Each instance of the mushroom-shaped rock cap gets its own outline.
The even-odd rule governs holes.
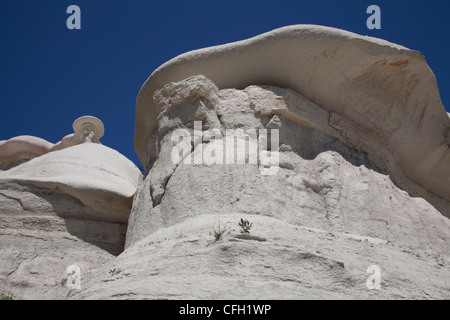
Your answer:
[[[30,185],[38,187],[47,192],[56,192],[60,194],[65,194],[77,199],[85,205],[91,207],[97,216],[89,217],[103,221],[127,222],[133,196],[141,177],[140,171],[131,161],[115,150],[100,144],[92,143],[83,143],[37,157],[21,165],[0,173],[0,188],[7,188],[9,184]]]
[[[91,116],[82,116],[77,119],[73,122],[73,126],[74,132],[76,137],[79,137],[81,142],[83,142],[87,139],[90,139],[91,142],[98,143],[100,139],[104,134],[104,126],[103,122],[99,119],[95,117]],[[89,135],[92,133],[92,136]]]
[[[147,142],[156,128],[160,107],[153,100],[155,92],[168,83],[177,82],[195,75],[203,75],[214,82],[219,89],[230,88],[242,89],[250,85],[269,85],[292,89],[327,111],[342,115],[368,130],[377,134],[386,140],[386,144],[396,160],[396,166],[409,179],[440,197],[450,201],[450,121],[441,102],[435,77],[421,53],[386,41],[333,28],[311,25],[295,25],[274,30],[243,41],[191,51],[174,58],[156,69],[143,85],[137,98],[136,109],[134,147],[141,161],[145,165]]]

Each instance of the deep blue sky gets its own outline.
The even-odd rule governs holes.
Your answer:
[[[422,52],[437,78],[443,104],[450,110],[450,64],[448,59],[450,50],[450,1],[442,0],[415,1],[315,0],[203,1],[85,0],[0,0],[0,140],[26,134],[40,137],[54,143],[72,131],[72,122],[81,115],[94,115],[104,122],[106,131],[101,143],[119,151],[139,166],[140,164],[133,147],[135,107],[136,98],[141,85],[157,67],[174,57],[187,51],[248,38],[279,27],[295,24],[316,24],[340,28],[361,34],[382,38]],[[381,6],[382,30],[368,30],[366,8],[372,4]],[[81,30],[68,30],[66,9],[73,3],[81,8]]]

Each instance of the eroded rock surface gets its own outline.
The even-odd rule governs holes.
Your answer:
[[[92,116],[82,116],[75,120],[73,124],[74,133],[67,135],[60,141],[55,144],[38,137],[26,135],[19,136],[6,140],[0,140],[0,170],[6,170],[18,165],[29,160],[47,153],[59,150],[82,143],[86,141],[95,143],[99,143],[99,139],[104,135],[104,126],[101,120]]]
[[[171,60],[156,70],[142,87],[136,103],[135,148],[147,173],[143,181],[137,168],[104,147],[87,143],[45,155],[0,173],[0,242],[0,285],[19,298],[130,299],[450,299],[450,159],[449,144],[450,120],[440,101],[436,80],[420,53],[388,42],[330,28],[314,26],[292,26],[275,30],[245,41],[189,52]],[[81,289],[68,291],[66,267],[74,263],[81,267]],[[380,270],[380,289],[370,289],[370,276],[374,267]],[[242,218],[252,222],[250,233],[243,233],[238,224]],[[122,250],[127,220],[125,250],[115,258]]]
[[[239,298],[251,299],[258,298],[391,298],[448,299],[450,286],[449,249],[450,183],[449,118],[440,101],[435,78],[420,53],[391,43],[330,28],[311,26],[291,26],[235,43],[189,52],[173,59],[156,70],[142,87],[136,105],[135,148],[148,174],[137,190],[128,227],[126,250],[114,263],[119,273],[108,278],[105,267],[90,273],[87,288],[72,297],[77,298]],[[234,130],[236,136],[251,142],[267,141],[270,155],[279,155],[276,173],[263,171],[272,165],[258,142],[256,162],[250,151],[233,154],[234,164],[227,164],[219,146],[226,148],[231,142],[226,130]],[[367,286],[368,272],[373,264],[381,269],[381,290],[369,290]],[[242,218],[249,219],[254,225],[250,239],[239,237],[238,221]],[[180,130],[191,140],[181,150],[174,151],[184,139],[174,134]],[[276,131],[279,139],[277,144],[273,140]],[[222,156],[223,164],[216,164]]]
[[[71,287],[66,284],[69,275],[66,271],[69,266],[76,265],[84,272],[90,269],[104,264],[123,251],[128,218],[131,208],[133,195],[141,178],[141,173],[135,165],[116,151],[102,145],[93,143],[84,143],[40,156],[0,173],[0,289],[3,294],[18,299],[65,299]]]
[[[170,82],[179,82],[191,76],[204,75],[220,89],[236,88],[242,89],[252,85],[270,85],[293,90],[325,111],[337,117],[332,122],[344,117],[348,125],[337,127],[345,137],[363,133],[371,137],[359,137],[362,143],[367,140],[372,144],[375,137],[378,143],[385,146],[394,160],[389,174],[403,184],[412,184],[419,186],[415,192],[438,206],[441,198],[448,202],[450,198],[450,128],[450,121],[441,102],[435,78],[421,53],[383,40],[363,36],[337,29],[319,26],[297,25],[277,29],[243,41],[188,52],[169,61],[155,70],[143,86],[138,97],[136,107],[135,148],[142,162],[148,168],[149,160],[148,142],[159,124],[158,119],[162,105],[153,99],[155,93]]]
[[[380,299],[425,298],[444,299],[449,297],[450,281],[449,256],[450,224],[445,211],[440,211],[424,199],[413,195],[415,191],[424,189],[408,181],[398,172],[394,156],[383,138],[342,115],[327,111],[293,90],[269,86],[252,85],[243,89],[218,89],[211,80],[199,75],[165,86],[155,94],[155,103],[161,105],[157,128],[146,144],[149,173],[137,190],[128,227],[126,250],[111,266],[118,272],[111,276],[106,267],[89,272],[86,289],[74,294],[71,298],[192,299],[250,299],[369,298]],[[278,146],[272,145],[272,153],[279,155],[278,170],[271,174],[264,174],[265,164],[258,148],[257,161],[251,164],[249,148],[243,156],[244,163],[227,164],[228,130],[242,130],[235,135],[257,141],[263,130],[278,130],[279,139]],[[382,290],[369,290],[366,285],[368,277],[367,267],[378,265],[382,273]],[[177,158],[172,154],[181,141],[173,135],[181,128],[187,134],[189,145],[188,152]],[[223,146],[223,164],[205,163],[208,153],[219,150],[218,146]],[[238,225],[240,218],[249,219],[254,226],[249,237],[242,237]],[[233,158],[237,161],[239,154],[237,146]],[[223,230],[223,236],[216,238],[218,230]]]

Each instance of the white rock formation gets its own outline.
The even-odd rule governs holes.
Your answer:
[[[283,88],[290,88],[332,115],[345,118],[350,127],[339,128],[346,136],[356,134],[347,132],[357,127],[369,136],[375,137],[382,149],[375,152],[381,154],[385,148],[393,159],[386,166],[395,181],[442,208],[441,199],[445,200],[445,206],[449,212],[450,186],[450,137],[449,120],[440,99],[435,77],[421,53],[383,40],[362,36],[334,28],[306,25],[295,25],[274,30],[247,40],[188,52],[169,61],[154,71],[141,89],[136,106],[135,149],[146,169],[150,169],[148,142],[158,125],[157,119],[162,107],[153,100],[154,93],[170,82],[177,82],[195,75],[203,75],[214,82],[219,89],[234,88],[242,89],[250,85],[271,85]],[[370,142],[372,148],[378,147]]]
[[[286,222],[263,215],[239,214],[233,213],[221,215],[203,215],[160,229],[127,250],[110,263],[88,273],[83,282],[84,288],[77,292],[73,291],[70,297],[74,299],[449,299],[449,268],[448,253],[444,255],[435,251],[411,245],[402,245],[381,239],[342,232],[331,232]],[[264,241],[238,239],[239,232],[237,224],[241,216],[254,223],[251,234],[267,239]],[[378,265],[381,269],[381,290],[370,290],[365,286],[370,275],[367,270],[370,265]],[[219,223],[228,230],[219,241],[214,242],[213,227],[218,228]],[[385,223],[373,218],[374,228]],[[367,227],[362,234],[370,234],[371,229]],[[448,241],[448,235],[440,243]],[[115,270],[115,274],[110,274],[109,270]],[[404,237],[417,237],[405,234]]]
[[[71,288],[66,283],[69,276],[66,269],[71,265],[76,265],[84,272],[90,268],[96,267],[104,264],[123,251],[128,218],[132,203],[132,199],[142,175],[134,164],[116,151],[97,143],[87,142],[42,155],[5,171],[0,171],[0,291],[5,297],[10,295],[17,299],[61,299],[66,297]]]
[[[203,76],[196,76],[174,83],[170,83],[155,93],[155,104],[161,110],[154,133],[147,143],[148,174],[136,193],[128,226],[126,250],[110,265],[91,271],[87,277],[85,289],[70,296],[76,299],[308,299],[362,298],[375,299],[448,299],[450,286],[449,250],[450,224],[449,219],[422,198],[413,196],[395,184],[386,172],[392,168],[387,163],[395,160],[383,139],[342,115],[327,111],[292,90],[269,86],[252,85],[242,90],[217,88],[214,83]],[[181,142],[172,135],[178,128],[185,128],[192,135],[192,144],[185,159],[202,149],[204,156],[207,148],[227,143],[226,129],[279,129],[279,171],[273,175],[261,174],[261,161],[251,165],[247,159],[246,164],[215,164],[174,162],[172,151]],[[368,290],[368,268],[374,264],[381,269],[381,290]],[[240,218],[249,219],[253,224],[250,235],[243,238],[238,226]],[[203,123],[202,137],[196,136],[194,120]],[[113,275],[107,272],[111,269],[117,270]]]
[[[73,124],[74,133],[66,136],[60,141],[54,144],[43,139],[36,137],[27,135],[14,137],[8,140],[4,140],[0,141],[0,170],[8,169],[14,166],[46,153],[63,149],[87,141],[95,143],[99,143],[99,139],[104,135],[104,126],[100,119],[92,116],[84,116],[75,120]]]
[[[292,26],[275,30],[248,40],[186,53],[164,64],[153,73],[141,89],[136,104],[135,148],[148,174],[143,181],[135,167],[106,147],[88,143],[50,153],[0,173],[0,209],[0,258],[0,287],[17,297],[66,297],[76,299],[450,299],[450,161],[449,144],[450,120],[441,104],[435,78],[420,53],[383,41],[335,29],[315,26]],[[82,273],[80,290],[68,290],[65,269],[70,263],[79,265]],[[370,289],[373,265],[380,269],[380,289]],[[120,241],[134,195],[126,233],[125,251],[115,258],[121,250]],[[253,223],[250,233],[242,233],[238,224],[241,218]],[[242,139],[247,140],[248,149],[233,148]],[[33,239],[35,246],[25,247],[25,239]]]

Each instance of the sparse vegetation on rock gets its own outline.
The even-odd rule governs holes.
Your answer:
[[[253,224],[254,223],[250,223],[248,220],[244,220],[242,217],[239,223],[240,228],[241,226],[241,232],[244,233],[250,233],[250,229],[252,228]]]

